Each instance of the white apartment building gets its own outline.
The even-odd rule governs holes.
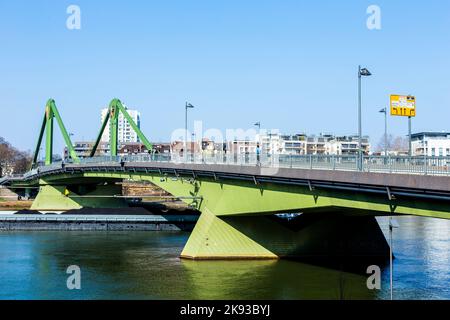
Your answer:
[[[228,142],[227,145],[227,151],[230,153],[239,155],[246,154],[255,154],[257,148],[258,142],[253,140],[233,140],[235,141]]]
[[[133,129],[122,113],[119,113],[118,126],[118,143],[131,143],[136,142],[134,143],[141,142],[137,134]],[[140,129],[140,112],[136,110],[130,110],[125,107],[125,108],[130,116]],[[110,142],[110,122],[108,121],[104,132],[102,136],[102,142]],[[108,108],[101,109],[101,122],[102,124],[109,110]]]
[[[261,152],[267,154],[280,154],[282,151],[283,144],[283,140],[281,136],[278,132],[274,133],[272,131],[268,133],[256,135],[258,136],[256,138],[260,145],[261,151]]]
[[[306,154],[307,146],[307,138],[306,134],[298,134],[294,135],[285,135],[281,136],[281,154],[294,155],[304,155]]]
[[[412,154],[415,156],[421,156],[425,155],[430,157],[437,156],[446,157],[450,157],[450,132],[423,132],[419,133],[411,134]]]
[[[306,154],[311,155],[357,155],[359,142],[358,136],[336,136],[329,134],[324,135],[314,136],[308,136],[306,140]],[[370,144],[369,137],[363,136],[361,142],[361,147],[364,154],[368,155],[370,152]]]
[[[262,154],[287,155],[358,155],[358,136],[336,136],[329,134],[322,134],[317,136],[313,135],[309,136],[305,134],[285,135],[281,135],[277,133],[268,134],[257,135],[255,139],[235,140],[227,143],[227,150],[232,153],[241,154],[251,154],[256,153],[256,149],[259,144]],[[364,136],[361,141],[363,153],[367,155],[370,154],[370,144],[369,137]]]
[[[358,154],[359,136],[337,136],[333,137],[332,146],[330,154],[341,155],[354,155]],[[370,154],[371,147],[369,137],[367,136],[363,136],[361,142],[361,147],[363,151],[363,154],[368,155]]]

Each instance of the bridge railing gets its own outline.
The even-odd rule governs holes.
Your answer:
[[[288,155],[266,154],[241,154],[220,152],[210,153],[183,154],[147,154],[120,156],[113,157],[109,156],[102,156],[80,159],[80,165],[113,165],[137,162],[144,163],[149,162],[200,164],[216,164],[243,166],[257,166],[275,168],[289,168],[346,171],[359,171],[358,164],[358,156],[354,155]],[[428,175],[450,176],[450,157],[400,156],[363,156],[362,171],[367,172],[390,173]],[[23,175],[8,176],[0,179],[0,184],[10,180],[25,178],[47,171],[61,168],[70,161],[63,163],[55,163],[49,166],[41,166],[30,171]]]
[[[288,155],[266,154],[257,155],[255,154],[242,154],[219,152],[217,153],[173,154],[134,155],[121,157],[120,159],[113,159],[113,162],[162,162],[204,164],[217,164],[247,166],[253,166],[308,169],[336,170],[345,171],[358,171],[358,156],[354,155]],[[401,173],[408,174],[450,175],[450,157],[431,157],[417,156],[413,157],[401,156],[364,156],[362,163],[362,171],[367,172]],[[94,158],[88,161],[98,162],[104,161],[104,159],[95,160]]]

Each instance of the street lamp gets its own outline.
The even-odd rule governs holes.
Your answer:
[[[70,138],[70,141],[74,135],[74,133],[69,133],[69,140]],[[68,161],[70,158],[70,154],[71,153],[67,152],[67,159]],[[73,147],[75,147],[75,146],[72,141],[71,142]],[[64,158],[64,159],[65,160],[66,158]],[[65,156],[65,154],[63,155]]]
[[[257,122],[253,125],[258,127],[258,134],[255,136],[258,138],[254,140],[257,140],[257,146],[258,144],[258,139],[260,143],[261,141],[261,122],[259,121]]]
[[[397,221],[390,216],[389,219],[389,243],[390,251],[389,255],[390,263],[390,299],[393,300],[393,229],[395,228],[399,228],[399,225]]]
[[[361,68],[361,66],[359,66],[358,71],[358,137],[359,135],[358,144],[358,151],[359,161],[358,165],[360,172],[362,169],[362,122],[361,107],[362,103],[361,84],[361,79],[363,76],[367,77],[372,75],[370,71],[366,68]]]
[[[195,153],[195,143],[196,135],[194,132],[190,135],[192,136],[191,147],[191,152],[194,153]]]
[[[380,113],[384,113],[385,117],[385,131],[384,138],[385,142],[384,144],[385,154],[384,154],[386,158],[388,155],[388,145],[387,128],[387,108],[384,108],[379,111]]]
[[[187,122],[188,124],[188,118],[187,113],[188,115],[188,109],[193,109],[194,107],[193,105],[187,102],[186,101],[185,108],[185,132],[184,147],[184,151],[185,159],[187,159],[187,141],[188,131],[188,127]]]

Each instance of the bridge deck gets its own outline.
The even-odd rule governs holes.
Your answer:
[[[303,185],[313,188],[352,190],[359,192],[368,192],[385,194],[390,197],[394,194],[396,195],[409,196],[433,199],[450,200],[450,176],[420,175],[393,173],[346,171],[338,170],[305,169],[278,167],[270,167],[251,165],[221,164],[158,162],[128,162],[120,163],[107,161],[95,163],[70,164],[64,165],[56,164],[31,171],[23,176],[7,178],[0,182],[5,185],[30,186],[38,184],[39,179],[44,177],[89,172],[104,172],[108,173],[122,172],[146,174],[156,173],[171,176],[183,175],[193,177],[201,176],[211,177],[215,179],[240,179],[252,181],[256,183],[271,183]]]

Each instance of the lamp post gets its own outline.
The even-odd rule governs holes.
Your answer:
[[[188,131],[188,127],[187,122],[188,124],[188,109],[193,108],[195,107],[191,104],[187,102],[186,101],[185,108],[185,131],[184,148],[184,155],[185,161],[187,158],[187,141]]]
[[[359,171],[362,171],[362,162],[363,164],[362,158],[363,160],[362,153],[362,115],[361,108],[362,102],[361,83],[361,79],[364,75],[365,76],[367,77],[372,75],[370,71],[366,68],[361,68],[361,66],[359,66],[358,71],[358,138],[358,167]]]
[[[410,115],[408,118],[408,151],[409,157],[412,157],[412,123],[412,119]]]
[[[261,122],[259,121],[255,123],[254,126],[258,127],[258,131],[257,138],[258,136],[257,145],[262,142],[261,139]]]
[[[74,133],[69,133],[69,137],[71,141],[72,139],[72,138],[74,135]],[[68,152],[67,156],[67,160],[71,159],[70,158],[70,153]],[[72,140],[71,143],[73,144]]]
[[[393,257],[393,229],[395,228],[399,228],[399,225],[397,221],[390,216],[389,219],[389,243],[390,251],[389,256],[390,254],[389,260],[390,258],[390,300],[393,300]]]
[[[389,156],[388,155],[388,145],[387,128],[387,108],[384,108],[379,111],[380,113],[384,113],[385,121],[385,126],[384,141],[385,157]]]

